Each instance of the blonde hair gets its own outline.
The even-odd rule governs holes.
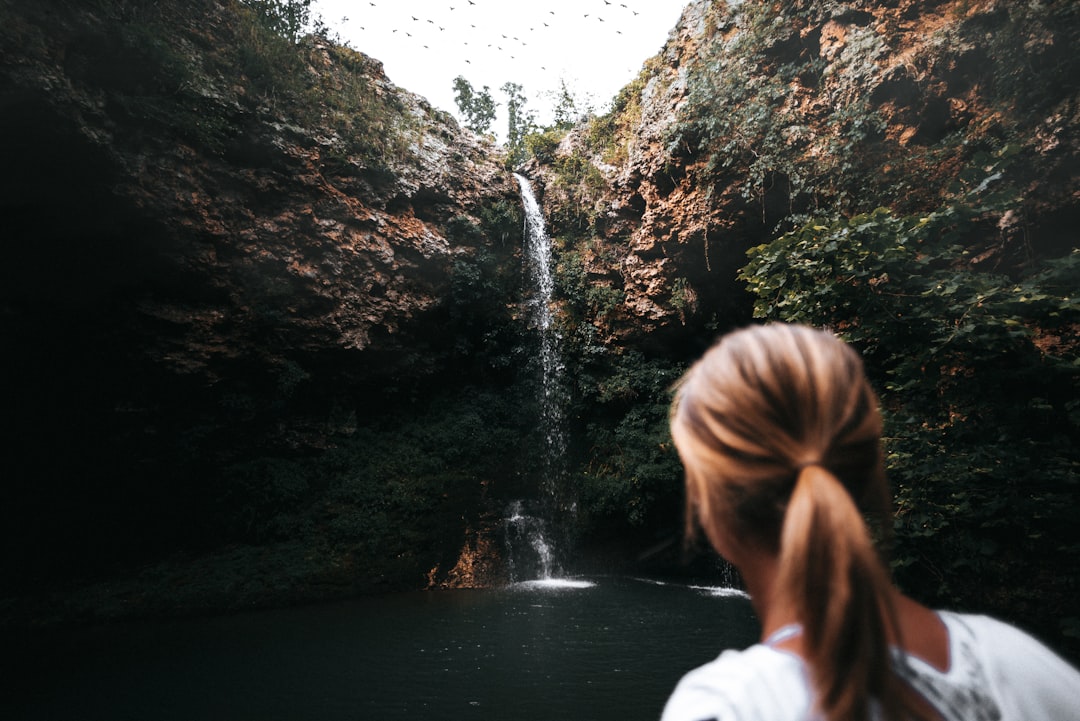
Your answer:
[[[732,537],[779,556],[779,579],[774,598],[793,607],[803,628],[804,656],[811,671],[819,712],[832,721],[869,718],[871,699],[879,701],[887,719],[921,715],[905,701],[898,677],[892,672],[887,634],[899,632],[891,602],[891,582],[874,545],[863,513],[886,521],[890,505],[880,441],[882,423],[877,402],[857,353],[830,333],[796,325],[772,324],[747,328],[725,336],[688,371],[678,389],[671,413],[672,435],[686,469],[688,529],[697,523],[716,547],[719,539]]]

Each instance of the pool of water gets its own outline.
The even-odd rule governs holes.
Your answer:
[[[273,721],[464,719],[623,721],[656,719],[679,676],[729,647],[745,647],[755,641],[759,626],[744,595],[716,587],[663,583],[645,579],[601,577],[523,583],[500,589],[420,592],[357,599],[347,602],[213,618],[113,625],[68,633],[62,638],[40,639],[30,648],[5,650],[21,659],[0,706],[3,719],[96,719]]]

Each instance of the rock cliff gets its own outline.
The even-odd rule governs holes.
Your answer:
[[[388,80],[376,60],[320,37],[288,38],[270,32],[248,5],[230,0],[51,0],[35,4],[0,0],[0,199],[6,256],[0,293],[9,433],[9,516],[3,544],[13,592],[69,587],[110,575],[123,579],[79,594],[87,614],[216,610],[383,588],[487,584],[500,577],[499,514],[507,500],[535,493],[545,450],[536,432],[536,349],[522,316],[519,194],[502,152]],[[693,0],[663,49],[615,99],[611,110],[564,135],[552,130],[530,139],[536,157],[524,168],[541,195],[555,245],[567,428],[565,542],[587,548],[578,560],[610,569],[636,555],[668,572],[677,561],[682,473],[666,430],[669,390],[688,360],[721,329],[749,321],[751,298],[737,276],[749,249],[820,217],[829,222],[885,206],[898,213],[928,213],[991,182],[1017,189],[1019,203],[981,212],[957,266],[1019,276],[1039,258],[1065,255],[1073,247],[1080,206],[1077,178],[1080,11],[1074,3],[937,0],[749,2]],[[1057,335],[1039,341],[1072,347]]]
[[[0,3],[0,154],[5,160],[0,189],[4,252],[0,299],[4,339],[5,413],[15,427],[5,442],[13,519],[4,529],[5,564],[16,584],[62,582],[164,553],[243,538],[269,482],[244,499],[222,477],[221,468],[261,456],[281,457],[326,448],[429,384],[470,383],[484,349],[469,345],[468,312],[453,304],[469,290],[460,273],[488,263],[507,268],[512,292],[520,237],[519,191],[498,149],[388,79],[378,61],[314,35],[296,42],[268,33],[252,10],[234,2],[5,2]]]
[[[697,0],[688,6],[664,48],[616,98],[610,112],[545,140],[530,172],[539,179],[560,259],[563,321],[573,342],[591,448],[584,454],[583,495],[596,516],[628,506],[621,518],[633,523],[639,508],[661,509],[678,474],[666,435],[666,394],[686,359],[695,357],[719,332],[760,318],[801,321],[838,329],[861,350],[885,408],[887,467],[896,494],[897,579],[920,597],[944,605],[978,607],[1040,628],[1047,637],[1077,636],[1071,598],[1077,582],[1072,566],[1076,421],[1077,223],[1080,218],[1080,62],[1072,51],[1080,38],[1080,6],[1069,2],[1013,3],[990,0],[937,0],[745,2]],[[1003,579],[1030,578],[1023,594]]]
[[[1069,50],[1077,41],[1076,8],[1066,3],[1048,3],[1035,8],[994,1],[898,0],[891,2],[826,2],[761,3],[697,0],[689,4],[662,51],[646,63],[638,80],[623,91],[610,115],[585,125],[563,140],[553,160],[534,171],[544,177],[554,234],[593,238],[585,263],[593,281],[620,289],[623,301],[605,319],[606,330],[632,344],[676,337],[699,309],[745,318],[748,311],[734,272],[746,262],[744,252],[816,214],[867,212],[880,204],[902,212],[925,212],[989,175],[994,155],[1011,152],[1007,177],[1024,189],[1024,210],[1017,215],[987,220],[1003,226],[972,252],[985,264],[1016,267],[1030,253],[1058,254],[1069,248],[1069,228],[1077,218],[1078,100],[1072,78],[1079,69]],[[584,205],[587,213],[574,215],[567,209]]]

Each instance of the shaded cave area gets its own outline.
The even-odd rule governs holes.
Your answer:
[[[3,132],[5,139],[18,139],[18,147],[3,150],[14,162],[6,178],[18,182],[19,188],[4,188],[2,214],[9,260],[3,271],[4,375],[9,384],[6,405],[13,423],[8,435],[9,520],[4,524],[6,564],[14,587],[48,588],[75,582],[154,556],[195,532],[197,458],[187,455],[178,436],[187,424],[182,421],[163,427],[161,409],[180,409],[199,389],[198,382],[165,373],[150,359],[138,340],[164,330],[138,312],[138,297],[183,285],[156,248],[169,239],[161,224],[141,216],[112,193],[113,179],[100,171],[110,166],[71,130],[56,132],[44,125],[23,133]]]
[[[190,559],[236,546],[307,543],[307,554],[288,563],[313,565],[300,585],[345,558],[355,569],[293,596],[332,595],[361,587],[419,587],[433,557],[445,567],[461,547],[463,528],[486,512],[478,499],[492,477],[463,477],[459,486],[443,490],[423,476],[401,494],[426,493],[433,497],[371,512],[362,508],[384,502],[364,472],[388,473],[363,460],[364,446],[391,438],[394,426],[410,426],[432,406],[458,402],[472,382],[498,388],[518,382],[510,371],[485,372],[472,353],[452,350],[460,324],[443,308],[396,324],[392,332],[373,325],[368,348],[351,348],[326,342],[326,333],[305,334],[305,324],[318,323],[316,302],[298,322],[283,305],[306,300],[237,288],[237,274],[212,275],[192,261],[206,241],[174,219],[154,217],[138,205],[118,158],[50,111],[48,104],[4,90],[8,108],[0,133],[0,151],[9,160],[0,194],[7,257],[0,280],[8,432],[3,560],[11,595],[63,592],[105,579],[129,576],[164,559]],[[403,516],[428,515],[396,545],[389,540]],[[237,297],[265,305],[255,323]],[[405,467],[399,475],[412,478],[419,470]]]

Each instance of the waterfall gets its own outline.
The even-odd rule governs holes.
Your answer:
[[[504,529],[507,557],[511,582],[534,578],[547,579],[551,578],[555,569],[553,549],[546,536],[544,519],[524,513],[524,503],[519,499],[510,504],[504,523]]]
[[[525,238],[524,261],[531,292],[527,304],[529,325],[539,334],[539,371],[540,377],[538,429],[544,444],[540,486],[541,498],[526,511],[523,501],[515,501],[508,507],[505,520],[507,555],[512,580],[518,581],[531,577],[547,579],[559,570],[550,536],[543,517],[559,510],[558,496],[567,444],[564,416],[563,364],[559,336],[552,311],[554,281],[551,246],[540,207],[529,182],[525,177],[515,174],[520,187],[525,216],[524,231]]]
[[[562,377],[564,368],[559,334],[553,324],[554,319],[551,308],[554,291],[554,280],[550,239],[547,234],[543,215],[528,180],[522,176],[515,174],[519,184],[525,213],[525,258],[528,277],[533,292],[528,303],[530,322],[539,332],[540,344],[541,384],[539,429],[544,435],[546,453],[545,458],[544,491],[550,501],[557,495],[557,480],[561,472],[566,449],[566,438],[563,420],[563,400]]]

